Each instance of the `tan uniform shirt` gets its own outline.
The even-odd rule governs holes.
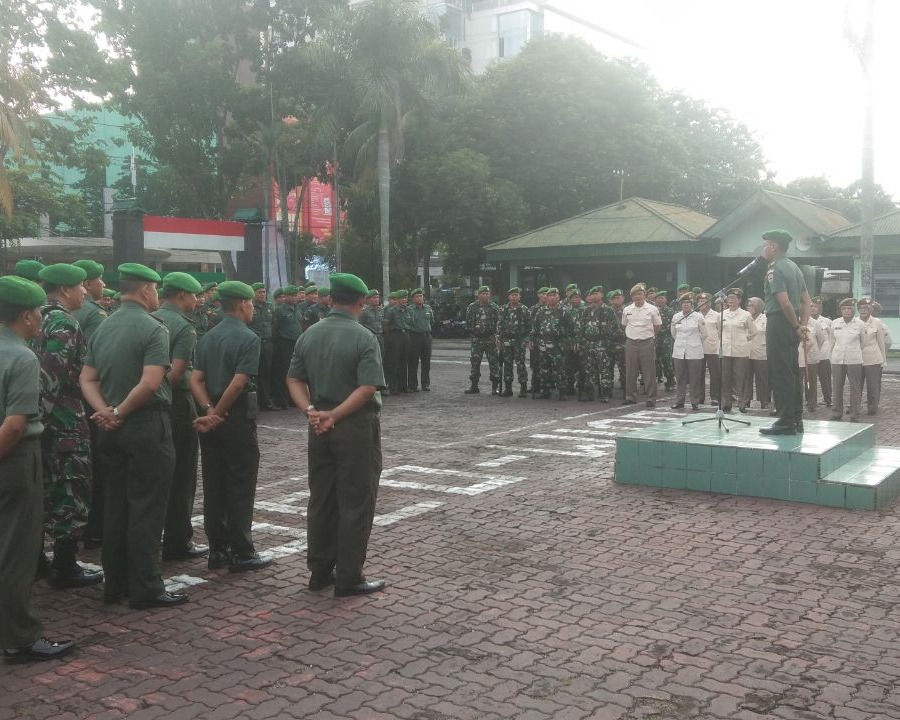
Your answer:
[[[723,357],[749,357],[751,342],[756,333],[756,326],[749,312],[740,308],[733,310],[727,309],[723,310],[723,324],[722,333]]]
[[[622,322],[625,329],[626,338],[634,340],[645,340],[655,337],[654,327],[661,327],[662,321],[658,308],[646,301],[641,307],[634,304],[629,305],[623,309]]]

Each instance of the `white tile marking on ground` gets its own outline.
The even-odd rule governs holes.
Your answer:
[[[443,505],[445,503],[438,501],[424,501],[413,505],[404,507],[392,512],[374,517],[373,525],[378,526],[386,526],[391,525],[401,520],[417,516],[426,513]]]
[[[306,508],[292,504],[267,501],[255,501],[254,510],[259,510],[284,514],[306,516]]]
[[[208,582],[205,578],[201,578],[188,575],[177,575],[179,576],[174,576],[164,581],[165,590],[169,592],[173,592]]]
[[[290,527],[271,524],[264,522],[253,522],[251,528],[253,532],[261,532],[266,534],[279,535],[290,537],[297,539],[305,538],[305,531]]]
[[[519,455],[507,455],[488,461],[477,463],[476,467],[497,467],[524,459],[527,459],[527,456]]]
[[[586,435],[604,437],[615,437],[618,433],[599,430],[589,429],[566,429],[562,428],[553,431],[560,434],[569,433],[582,434]]]
[[[383,471],[381,477],[384,478],[399,473],[411,473],[429,475],[446,475],[471,479],[476,479],[492,481],[497,479],[504,480],[511,479],[514,481],[520,481],[526,478],[499,475],[475,473],[469,471],[408,465],[402,465],[390,468]]]
[[[562,440],[567,440],[584,441],[591,438],[565,435],[557,433],[540,433],[531,435],[530,438],[537,439]],[[610,446],[615,444],[615,442],[610,440],[595,440],[594,443],[599,446],[602,445]]]
[[[582,457],[597,458],[605,456],[608,453],[601,451],[594,451],[589,449],[585,452],[570,451],[562,450],[516,447],[512,446],[494,445],[488,445],[487,448],[509,451],[516,451],[565,456],[574,457]]]
[[[257,428],[262,428],[264,429],[282,432],[301,433],[307,432],[307,429],[305,427],[301,429],[295,428],[291,428],[276,426],[272,426],[260,424],[257,424]]]
[[[381,480],[380,486],[401,489],[421,490],[468,496],[475,496],[502,487],[524,481],[524,477],[500,477],[468,486],[455,486],[409,481],[386,479]]]
[[[470,365],[470,361],[460,360],[440,360],[432,359],[431,362],[432,363],[453,364]]]
[[[306,531],[298,531],[298,539],[292,541],[285,544],[268,549],[266,554],[276,559],[287,556],[297,554],[302,552],[307,549]]]

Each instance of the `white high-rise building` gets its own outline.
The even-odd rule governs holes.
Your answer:
[[[565,9],[552,0],[419,0],[423,13],[437,25],[448,40],[470,57],[474,73],[483,73],[492,63],[516,56],[528,41],[550,33],[579,36],[605,54],[612,56],[638,55],[639,50],[636,44],[611,30],[604,28]],[[351,5],[368,0],[351,0]]]

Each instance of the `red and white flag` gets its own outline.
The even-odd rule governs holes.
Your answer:
[[[244,224],[239,222],[198,219],[192,219],[147,215],[143,216],[144,248],[164,249],[219,251],[244,251]]]

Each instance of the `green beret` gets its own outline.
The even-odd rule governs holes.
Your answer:
[[[414,288],[410,293],[410,297],[417,295],[424,295],[423,290],[420,288]]]
[[[513,287],[508,290],[507,295],[517,293],[521,294],[521,289],[518,287]]]
[[[399,299],[408,298],[409,293],[408,290],[404,289],[399,289],[401,290],[397,290],[395,294],[398,300]]]
[[[538,294],[546,294],[549,289],[547,286],[541,286],[537,291]]]
[[[570,283],[565,288],[567,292],[574,288],[577,288],[577,283]]]
[[[549,287],[551,288],[548,288],[546,294],[551,295],[559,295],[559,291],[558,288],[553,287]]]
[[[16,263],[14,272],[17,276],[36,282],[39,280],[39,273],[45,266],[44,264],[38,261],[25,259],[27,260],[21,260]]]
[[[203,293],[207,292],[216,288],[218,284],[217,282],[209,282],[202,285],[202,291]]]
[[[366,298],[374,297],[376,296],[380,297],[380,292],[376,289],[371,289],[373,290],[369,290],[366,294]]]
[[[27,308],[34,308],[44,304],[47,300],[46,294],[42,288],[34,282],[20,276],[6,276],[0,278],[0,300],[15,306]]]
[[[158,273],[150,268],[141,263],[124,263],[118,266],[118,270],[120,277],[146,282],[160,283],[161,279]]]
[[[284,293],[284,289],[281,287],[277,288],[276,288],[273,294],[275,298],[281,297]]]
[[[329,281],[331,285],[331,290],[354,294],[361,294],[369,297],[379,294],[377,290],[370,291],[363,280],[354,274],[348,273],[335,273],[330,275]]]
[[[478,294],[486,292],[490,293],[490,289],[489,286],[483,285],[478,288],[477,291]]]
[[[101,295],[105,298],[111,298],[115,297],[117,293],[114,289],[110,288],[104,288]]]
[[[588,296],[589,295],[597,293],[602,293],[603,291],[603,286],[601,285],[598,285],[591,287],[588,292]]]
[[[80,268],[86,272],[86,280],[92,280],[102,276],[105,269],[103,265],[93,260],[87,259],[82,259],[71,263],[75,266]]]
[[[282,294],[289,295],[295,295],[300,292],[300,288],[295,285],[287,285],[282,288]]]
[[[40,280],[50,285],[63,286],[75,286],[81,284],[86,278],[86,272],[82,268],[69,264],[59,263],[44,267],[39,273]]]
[[[303,292],[308,295],[313,294],[319,293],[317,285],[309,285],[304,288],[298,288],[296,292]]]
[[[690,286],[686,283],[682,283],[677,286],[677,291],[679,292],[683,291],[690,290]]]
[[[325,297],[329,296],[331,291],[330,287],[326,286],[325,286],[318,289],[318,293],[319,297]]]
[[[220,299],[253,299],[254,293],[252,287],[240,281],[227,281],[218,285],[217,292]]]
[[[187,273],[181,272],[170,272],[163,278],[163,289],[173,287],[191,293],[196,294],[202,292],[202,287],[196,279]]]
[[[790,233],[783,229],[773,229],[767,231],[762,234],[762,238],[765,240],[773,241],[783,248],[787,248],[793,239]]]
[[[574,288],[568,291],[567,292],[567,296],[568,298],[577,297],[581,298],[581,293],[579,289],[578,288]]]
[[[116,300],[120,300],[122,295],[121,292],[116,291],[113,297]]]
[[[615,289],[608,293],[607,298],[611,300],[612,298],[623,296],[623,291],[619,289]]]
[[[656,296],[657,297],[661,297],[666,298],[667,296],[667,291],[663,290],[655,292]]]
[[[259,291],[257,290],[265,289],[266,285],[262,282],[256,282],[251,285],[251,286],[254,291]]]
[[[316,292],[317,290],[317,285],[314,283],[309,283],[303,288],[305,292]]]
[[[691,290],[694,294],[698,294],[704,292],[702,288],[700,287],[695,287],[691,288]]]

